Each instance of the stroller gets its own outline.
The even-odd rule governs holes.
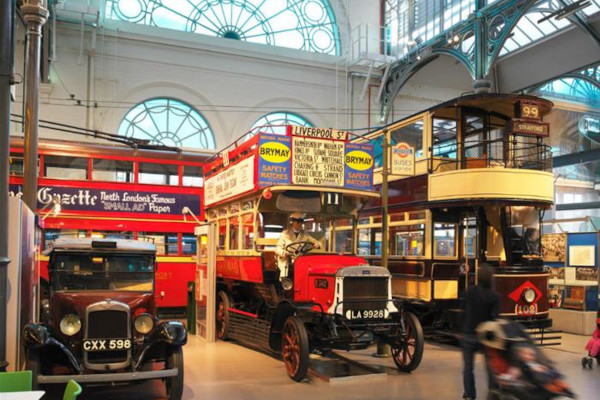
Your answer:
[[[600,364],[600,316],[597,320],[597,325],[592,337],[588,342],[585,347],[589,354],[581,359],[582,367],[584,368],[588,367],[589,369],[593,369],[593,359],[596,358],[598,364]]]
[[[477,331],[478,339],[482,346],[491,381],[490,398],[501,400],[516,400],[521,399],[544,400],[562,396],[575,398],[574,394],[564,381],[562,375],[554,368],[552,364],[533,343],[529,336],[518,323],[506,320],[486,321],[478,326]]]

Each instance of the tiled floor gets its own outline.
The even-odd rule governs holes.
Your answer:
[[[297,383],[288,378],[283,363],[274,357],[228,342],[206,343],[192,335],[185,349],[185,382],[184,399],[225,400],[283,399],[288,400],[305,399],[316,400],[389,399],[434,400],[460,399],[462,394],[461,353],[457,347],[427,342],[422,363],[418,369],[410,374],[398,373],[393,366],[393,360],[370,357],[374,350],[344,354],[370,365],[379,366],[387,370],[389,374],[341,382],[327,382],[311,375],[307,382]],[[600,399],[600,368],[582,370],[580,363],[588,337],[563,334],[563,345],[544,350],[564,375],[580,399]],[[159,382],[138,385],[128,388],[84,388],[84,395],[80,399],[163,399],[163,389]],[[479,398],[485,398],[485,375],[482,356],[478,356],[476,374]]]

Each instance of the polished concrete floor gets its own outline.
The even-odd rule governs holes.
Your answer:
[[[319,400],[386,399],[434,400],[461,399],[462,394],[461,355],[459,348],[434,342],[426,344],[423,360],[419,368],[410,374],[399,373],[394,369],[392,360],[371,357],[374,349],[342,354],[388,372],[384,374],[365,375],[350,379],[336,379],[329,381],[313,376],[303,383],[295,383],[287,377],[283,363],[272,356],[246,348],[231,342],[206,343],[197,337],[191,336],[185,350],[185,386],[183,399],[219,400],[299,399]],[[562,345],[543,349],[557,366],[580,399],[600,399],[600,366],[595,365],[593,370],[583,370],[580,363],[588,337],[563,334]],[[107,388],[85,387],[81,400],[134,399],[147,400],[164,398],[164,390],[158,380],[126,388]],[[485,375],[482,355],[477,357],[476,375],[479,398],[485,399]],[[324,363],[317,358],[311,361],[315,367],[321,367]]]

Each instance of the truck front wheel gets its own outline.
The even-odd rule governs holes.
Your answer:
[[[175,347],[168,350],[166,362],[166,369],[178,368],[178,372],[177,375],[167,378],[165,382],[167,396],[168,400],[180,400],[182,396],[184,381],[184,371],[183,352],[181,347]]]
[[[302,381],[306,376],[308,371],[309,357],[309,348],[308,337],[305,326],[301,320],[295,316],[291,316],[285,321],[282,337],[282,357],[288,373],[289,377],[296,381]]]
[[[391,344],[391,351],[393,359],[398,369],[405,372],[410,372],[418,367],[422,358],[424,346],[424,339],[422,327],[417,317],[412,312],[404,312],[403,315],[405,331],[403,335],[399,325],[396,329],[396,336]]]
[[[220,291],[217,298],[216,325],[216,335],[218,339],[223,340],[228,340],[229,320],[229,314],[230,302],[229,297],[226,292]]]

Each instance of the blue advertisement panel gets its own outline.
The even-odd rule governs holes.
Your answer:
[[[51,202],[56,195],[60,198],[61,208],[64,212],[83,211],[116,212],[121,212],[181,216],[182,209],[187,206],[197,215],[201,215],[201,197],[197,194],[185,194],[143,191],[137,191],[117,189],[102,189],[86,187],[76,188],[68,187],[39,186],[37,196],[37,206],[39,210]],[[22,187],[18,185],[9,185],[10,195],[16,196],[22,192]]]
[[[291,137],[289,136],[259,133],[259,142],[258,180],[259,186],[271,186],[281,184],[289,184],[291,180]]]
[[[372,190],[373,186],[373,145],[369,144],[363,144],[347,143],[345,147],[345,155],[344,159],[345,169],[345,174],[344,187],[352,189],[361,189]]]

